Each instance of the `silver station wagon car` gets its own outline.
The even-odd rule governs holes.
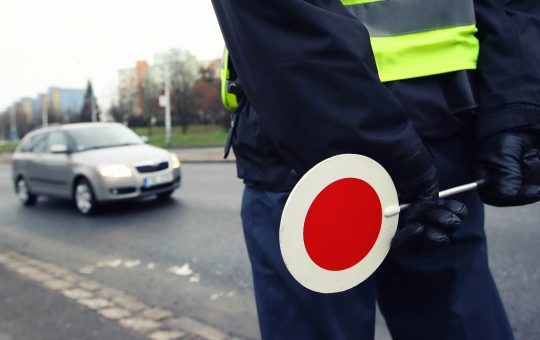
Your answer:
[[[17,195],[24,205],[30,206],[36,203],[38,195],[51,196],[73,200],[81,213],[86,215],[94,212],[100,203],[129,199],[155,194],[159,198],[168,198],[180,186],[181,180],[180,161],[176,154],[160,148],[148,145],[130,129],[118,123],[77,123],[40,128],[26,135],[14,153],[12,167],[13,181]]]

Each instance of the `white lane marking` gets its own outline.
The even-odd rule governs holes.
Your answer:
[[[189,276],[193,274],[194,273],[192,269],[190,267],[189,263],[185,263],[184,265],[180,266],[173,266],[168,269],[168,272],[172,273],[179,276]]]
[[[118,258],[116,259],[112,259],[99,261],[93,265],[87,265],[79,269],[79,273],[91,275],[98,269],[106,268],[125,269],[123,268],[132,269],[140,266],[144,267],[148,270],[154,270],[160,265],[153,262],[145,263],[138,259],[122,259]],[[173,265],[166,269],[167,272],[181,277],[189,277],[189,282],[194,283],[200,282],[200,275],[194,272],[189,263],[185,263],[182,265]],[[218,270],[217,275],[222,275],[221,271]],[[193,258],[192,261],[197,262],[197,258]]]

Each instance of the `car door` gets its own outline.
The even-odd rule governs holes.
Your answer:
[[[43,158],[43,153],[46,151],[48,134],[46,133],[42,133],[33,137],[29,142],[28,148],[25,148],[25,155],[23,163],[21,166],[23,175],[30,184],[30,188],[34,194],[41,194],[46,192],[47,186],[46,181],[44,181],[43,173],[44,169]]]
[[[46,182],[46,188],[47,194],[67,198],[71,197],[71,188],[70,184],[72,176],[71,159],[69,152],[69,146],[67,138],[65,134],[61,129],[48,133],[46,153],[45,151],[42,156],[43,170],[43,178]]]
[[[15,151],[13,158],[12,168],[13,178],[15,179],[21,176],[25,179],[27,185],[31,186],[29,175],[28,171],[29,165],[33,160],[32,147],[36,140],[40,136],[32,136],[21,141],[21,146],[19,150]],[[33,188],[28,188],[31,190]]]

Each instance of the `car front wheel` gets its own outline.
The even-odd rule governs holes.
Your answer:
[[[37,196],[31,193],[28,187],[24,178],[21,177],[17,180],[16,185],[16,191],[19,199],[22,203],[23,205],[27,206],[31,206],[35,204],[37,200]]]
[[[84,215],[90,215],[97,210],[97,202],[92,188],[88,180],[84,179],[80,179],[77,183],[74,189],[74,198],[76,206],[80,213]]]

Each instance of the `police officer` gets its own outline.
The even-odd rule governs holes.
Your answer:
[[[488,266],[482,201],[499,206],[519,205],[540,201],[538,160],[540,135],[540,3],[535,1],[481,0],[394,0],[212,0],[237,76],[235,87],[239,99],[238,120],[233,145],[237,160],[238,175],[245,183],[241,215],[252,268],[261,335],[265,339],[373,339],[376,297],[394,339],[512,339],[512,332]],[[363,284],[340,294],[316,294],[300,286],[287,272],[279,251],[278,236],[280,216],[287,197],[299,177],[319,161],[342,152],[368,155],[384,165],[396,184],[401,201],[414,202],[413,208],[401,219],[391,252],[379,270]],[[438,202],[437,190],[479,178],[486,179],[479,193],[460,194],[458,201]],[[470,214],[465,220],[464,202]]]

